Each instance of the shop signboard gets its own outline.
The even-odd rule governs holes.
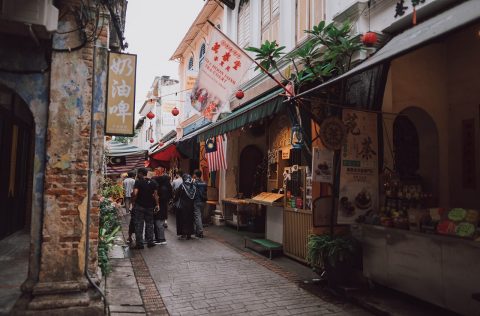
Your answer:
[[[344,109],[343,112],[343,121],[346,127],[347,133],[347,139],[341,150],[341,163],[339,193],[338,213],[337,220],[337,224],[350,224],[354,223],[358,217],[365,214],[371,210],[378,211],[378,149],[377,126],[377,113],[366,112]]]
[[[105,126],[105,135],[134,136],[134,118],[136,67],[136,55],[109,52],[108,61],[107,99],[106,105]]]
[[[200,68],[197,80],[191,92],[191,104],[193,108],[199,112],[210,121],[215,122],[220,114],[224,112],[231,112],[230,107],[229,100],[233,92],[239,85],[242,78],[252,63],[248,55],[239,48],[217,29],[212,27],[210,44],[205,54],[204,60]]]
[[[313,182],[326,183],[333,183],[333,165],[334,151],[324,148],[313,147],[312,168],[313,172],[312,177],[313,175]]]

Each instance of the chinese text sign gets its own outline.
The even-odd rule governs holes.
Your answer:
[[[134,116],[135,94],[136,60],[136,55],[128,54],[124,54],[109,52],[109,63],[107,89],[107,97],[105,131],[105,135],[111,135],[134,136]]]

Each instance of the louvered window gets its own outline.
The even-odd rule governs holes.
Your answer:
[[[238,21],[238,34],[237,39],[239,47],[245,47],[249,45],[250,41],[250,5],[248,0],[246,1],[241,1],[239,8]]]
[[[280,13],[279,4],[279,0],[262,0],[262,13],[261,17],[262,19],[261,23],[262,27],[262,42],[276,40],[278,44],[279,38],[278,34],[279,28],[279,11]]]
[[[205,43],[203,43],[200,48],[199,55],[199,67],[200,67],[204,60],[206,47]]]
[[[307,35],[304,31],[306,30],[310,30],[321,21],[324,20],[324,0],[296,0],[296,42],[297,44],[301,42],[306,39]]]
[[[188,70],[193,70],[194,60],[193,61],[193,57],[194,56],[190,57],[188,65]]]

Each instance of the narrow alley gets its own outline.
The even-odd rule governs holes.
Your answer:
[[[175,234],[175,218],[169,218],[169,227],[166,231],[167,245],[158,245],[152,249],[134,250],[135,255],[141,254],[154,281],[167,310],[170,315],[371,315],[358,307],[334,299],[327,301],[307,292],[298,285],[295,276],[266,258],[248,251],[242,251],[233,247],[222,240],[217,227],[207,227],[207,237],[203,239],[179,240]],[[292,265],[296,265],[299,270],[308,268],[292,261]]]

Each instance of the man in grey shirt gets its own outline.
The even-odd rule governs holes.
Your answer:
[[[135,182],[134,178],[134,174],[132,172],[128,172],[128,176],[123,182],[124,193],[125,203],[125,208],[127,213],[131,211],[131,198]]]

